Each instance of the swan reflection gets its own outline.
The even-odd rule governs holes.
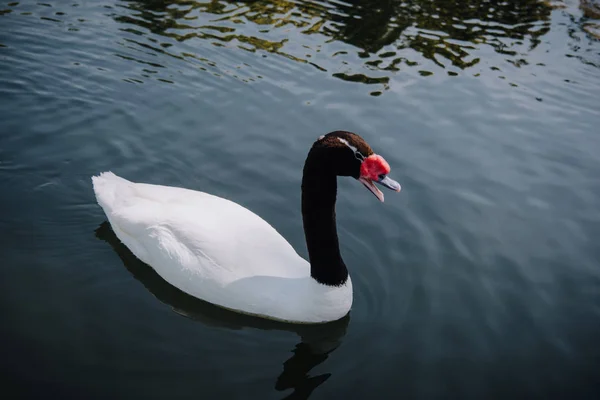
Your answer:
[[[107,242],[120,257],[128,271],[139,281],[158,299],[171,307],[176,313],[209,326],[238,330],[246,328],[251,328],[263,330],[275,330],[292,332],[300,335],[300,341],[292,351],[293,355],[283,363],[283,372],[276,378],[275,389],[279,391],[294,390],[285,399],[307,399],[316,388],[328,380],[331,374],[326,373],[315,376],[308,376],[311,370],[325,361],[329,356],[340,344],[345,334],[350,319],[349,314],[340,320],[320,325],[294,325],[250,316],[229,311],[190,296],[171,285],[161,278],[152,268],[135,257],[125,245],[121,243],[114,233],[109,223],[105,221],[96,229],[95,234],[97,238]]]

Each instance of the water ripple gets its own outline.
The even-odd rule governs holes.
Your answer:
[[[0,179],[2,183],[0,237],[4,251],[0,281],[8,322],[0,327],[18,350],[10,360],[23,368],[13,373],[21,379],[44,377],[59,383],[79,382],[85,394],[114,389],[134,396],[200,393],[210,398],[252,394],[277,398],[292,387],[306,398],[319,385],[316,396],[370,398],[377,389],[412,397],[448,397],[448,387],[455,397],[488,398],[506,387],[528,394],[555,393],[555,387],[591,388],[578,378],[598,369],[589,367],[598,332],[600,255],[594,239],[600,236],[599,134],[600,42],[584,28],[595,22],[572,0],[558,6],[536,1],[284,1],[122,1],[13,2],[0,5]],[[228,322],[222,311],[197,304],[160,279],[112,239],[116,254],[93,234],[105,217],[94,199],[89,176],[108,169],[133,180],[194,188],[228,198],[251,209],[275,226],[302,256],[307,257],[299,207],[301,174],[307,148],[318,135],[338,128],[359,132],[389,161],[404,190],[381,205],[351,179],[339,179],[337,214],[342,253],[353,278],[355,295],[348,332],[336,353],[317,354],[280,328],[258,332],[245,322],[226,329],[208,321]],[[31,365],[51,366],[32,377]]]
[[[552,12],[566,12],[539,1],[505,2],[482,0],[464,6],[462,2],[389,1],[383,4],[360,0],[350,2],[332,1],[256,1],[252,2],[218,1],[191,2],[171,1],[156,2],[124,0],[112,5],[63,5],[10,3],[4,11],[5,16],[14,11],[22,15],[31,15],[52,23],[65,24],[72,33],[83,31],[92,24],[108,25],[110,18],[122,25],[120,38],[114,38],[124,50],[113,55],[140,65],[139,73],[124,78],[127,82],[140,83],[151,80],[167,83],[177,82],[179,73],[189,68],[210,73],[217,77],[228,76],[248,84],[263,79],[262,69],[265,55],[270,54],[302,64],[344,81],[377,86],[369,92],[376,96],[387,90],[406,74],[429,76],[441,73],[450,78],[464,73],[477,76],[490,74],[506,80],[505,74],[494,74],[510,65],[517,67],[527,66],[551,28]],[[210,46],[247,52],[254,55],[243,57],[247,62],[235,63],[241,58],[238,53],[230,61],[211,54]],[[488,60],[490,51],[506,56],[505,63],[493,65]],[[168,65],[155,60],[160,53],[172,57],[174,61]],[[577,21],[577,31],[585,34],[585,21]],[[156,70],[166,68],[176,68],[172,73]],[[543,65],[536,64],[535,69],[544,69]]]

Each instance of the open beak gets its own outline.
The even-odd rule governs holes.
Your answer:
[[[385,176],[384,178],[376,181],[366,177],[360,177],[358,180],[370,191],[382,202],[384,202],[384,194],[376,187],[374,183],[377,183],[393,191],[400,192],[401,188],[400,184],[389,177]]]

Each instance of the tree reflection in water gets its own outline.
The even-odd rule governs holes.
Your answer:
[[[273,53],[311,66],[347,81],[381,85],[386,88],[392,76],[400,71],[415,71],[425,76],[441,72],[454,76],[478,65],[486,46],[503,55],[515,66],[527,65],[526,57],[540,42],[540,37],[549,31],[551,8],[537,0],[513,2],[490,0],[474,0],[467,2],[456,0],[433,1],[415,0],[400,0],[292,1],[284,0],[262,1],[241,1],[138,0],[125,2],[125,8],[113,18],[129,26],[123,30],[146,37],[150,43],[132,39],[137,45],[180,58],[194,59],[206,69],[215,65],[214,61],[204,58],[199,51],[169,51],[175,41],[181,43],[195,39],[204,40],[215,46],[228,46],[255,53]]]

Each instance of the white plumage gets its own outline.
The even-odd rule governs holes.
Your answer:
[[[92,178],[97,201],[104,211],[117,237],[141,260],[155,269],[158,274],[169,283],[192,296],[235,311],[295,323],[316,323],[336,320],[346,315],[352,305],[352,286],[350,278],[341,286],[322,285],[311,277],[309,263],[298,255],[292,247],[271,225],[249,210],[231,201],[205,193],[181,188],[130,182],[110,172],[105,172]]]

